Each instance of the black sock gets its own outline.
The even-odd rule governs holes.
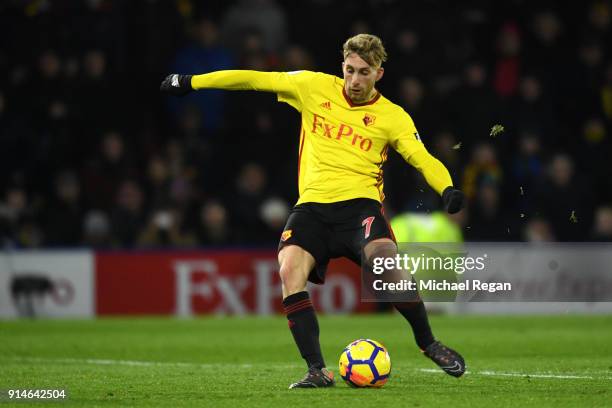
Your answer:
[[[419,300],[418,302],[414,302],[394,303],[395,308],[402,314],[404,318],[408,321],[412,328],[416,343],[421,350],[425,350],[430,344],[434,342],[434,338],[429,324],[426,310],[423,301]]]
[[[300,352],[309,367],[323,368],[325,365],[320,348],[319,337],[319,327],[317,318],[311,301],[308,292],[302,291],[286,297],[283,301],[283,305],[288,321],[289,327]]]

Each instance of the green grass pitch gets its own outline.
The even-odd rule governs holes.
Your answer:
[[[341,381],[333,389],[287,390],[289,383],[305,374],[305,367],[295,348],[284,317],[204,318],[188,320],[161,318],[123,318],[86,321],[0,321],[0,389],[27,388],[67,388],[70,399],[60,402],[47,402],[44,406],[116,406],[171,407],[194,406],[329,407],[497,407],[591,407],[612,405],[612,316],[469,317],[463,316],[433,316],[431,322],[437,337],[463,353],[468,365],[468,374],[459,380],[444,374],[417,350],[408,326],[399,315],[386,315],[320,317],[321,339],[328,366],[337,373],[337,361],[343,347],[356,338],[367,337],[379,340],[388,347],[392,362],[392,376],[383,389],[352,389]],[[41,406],[41,402],[21,403],[14,406]],[[10,405],[5,399],[0,406]]]

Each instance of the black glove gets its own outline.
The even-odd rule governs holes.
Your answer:
[[[465,197],[462,191],[458,190],[451,186],[448,186],[443,192],[442,197],[445,209],[449,214],[453,214],[458,212],[464,207]]]
[[[178,96],[183,96],[193,91],[191,84],[192,75],[171,74],[166,77],[162,82],[160,86],[160,91],[173,95]]]

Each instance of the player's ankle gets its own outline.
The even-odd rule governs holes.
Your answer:
[[[326,369],[326,367],[325,363],[317,362],[313,362],[308,364],[309,369],[314,369],[321,370]]]

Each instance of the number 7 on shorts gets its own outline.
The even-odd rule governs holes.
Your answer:
[[[369,216],[371,217],[368,217],[363,220],[361,225],[366,227],[365,228],[364,235],[364,239],[367,239],[370,235],[371,230],[371,226],[375,218],[374,216]]]

